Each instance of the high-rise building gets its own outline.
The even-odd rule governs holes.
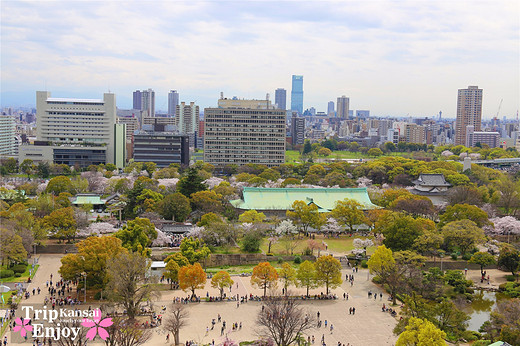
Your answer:
[[[286,108],[286,90],[282,88],[278,88],[275,92],[275,106],[276,108],[285,110]]]
[[[149,90],[144,90],[140,91],[138,90],[133,93],[133,109],[138,109],[142,111],[147,111],[149,117],[155,117],[155,92],[151,89],[147,89]]]
[[[474,131],[477,132],[481,131],[482,103],[483,90],[478,88],[478,86],[468,86],[467,89],[458,89],[457,110],[455,138],[455,145],[465,145],[467,136],[466,133],[467,126],[474,126]]]
[[[185,102],[181,102],[181,104],[177,105],[175,121],[175,125],[177,126],[179,133],[184,134],[193,134],[197,132],[199,124],[199,107],[192,101],[188,106]]]
[[[422,126],[416,124],[412,124],[408,123],[410,124],[406,124],[405,131],[405,141],[409,143],[425,144],[425,128]]]
[[[16,136],[16,124],[14,116],[6,115],[0,115],[0,156],[6,156],[15,155],[17,143],[15,136]]]
[[[177,163],[186,165],[189,164],[189,137],[186,135],[179,135],[171,132],[153,131],[148,131],[142,130],[135,133],[133,145],[133,158],[135,162],[152,162],[156,163],[158,167],[162,168],[167,167],[172,163]]]
[[[333,101],[329,101],[327,107],[327,115],[330,117],[334,116],[335,110],[334,102]]]
[[[349,117],[349,98],[344,95],[342,96],[337,98],[337,117],[341,119],[348,119]]]
[[[291,110],[296,111],[297,111],[300,116],[303,112],[303,76],[299,75],[293,75],[292,78],[291,102]]]
[[[251,100],[235,100],[234,106],[227,108],[219,101],[219,108],[205,108],[204,113],[204,162],[220,167],[230,164],[242,165],[250,163],[261,164],[269,166],[278,166],[285,162],[286,111],[271,107],[269,102],[262,108],[246,108],[251,104]],[[242,107],[238,101],[244,101]]]
[[[305,118],[303,117],[298,117],[294,113],[291,119],[291,141],[292,145],[304,144],[305,136],[304,134],[305,130]]]
[[[125,145],[126,133],[126,124],[116,124],[116,104],[115,95],[111,93],[105,93],[102,99],[51,98],[51,93],[46,91],[36,91],[37,115],[37,129],[36,133],[37,139],[34,146],[25,145],[20,147],[20,157],[22,161],[26,158],[30,158],[36,161],[49,161],[59,164],[76,165],[80,167],[85,167],[91,164],[108,163],[114,163],[119,169],[124,166],[126,155]]]
[[[370,116],[370,111],[368,110],[356,110],[356,118],[361,118],[368,119]]]
[[[179,93],[175,90],[171,90],[168,95],[168,116],[173,117],[176,115],[176,110],[178,104],[179,106]]]

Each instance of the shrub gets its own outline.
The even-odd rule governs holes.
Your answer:
[[[458,255],[456,253],[452,253],[451,255],[451,259],[453,260],[457,260],[458,259]]]
[[[471,258],[471,254],[467,253],[466,253],[462,255],[462,259],[466,261],[469,261]]]
[[[26,270],[27,266],[23,264],[18,264],[14,266],[10,269],[12,270],[16,273],[20,273],[23,274]]]
[[[363,260],[361,263],[361,267],[366,269],[367,268],[368,268],[367,260]]]
[[[479,340],[474,343],[473,342],[473,346],[487,346],[491,344],[493,342],[490,340]]]
[[[274,254],[272,253],[267,253],[266,256],[274,256]]]
[[[0,278],[8,278],[14,276],[14,272],[13,270],[5,269],[4,270],[0,270]]]
[[[303,255],[309,256],[312,255],[312,250],[308,247],[306,247],[303,251]]]
[[[513,275],[506,275],[505,277],[508,282],[514,282],[515,280],[515,276]]]
[[[284,262],[284,261],[283,257],[279,256],[277,260],[278,263],[280,264]]]
[[[301,257],[297,255],[296,257],[295,255],[294,262],[296,264],[300,264],[302,262],[302,258]]]
[[[101,298],[101,291],[97,292],[96,292],[94,296],[95,301],[96,300],[100,300]]]
[[[23,275],[20,273],[15,273],[14,276],[16,277],[20,277]]]

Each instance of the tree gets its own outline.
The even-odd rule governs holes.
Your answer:
[[[397,341],[396,346],[409,346],[413,345],[436,346],[442,346],[446,344],[444,340],[446,333],[441,330],[428,320],[423,320],[419,318],[411,317],[405,331],[401,333]]]
[[[66,239],[70,240],[75,238],[77,232],[76,225],[76,221],[74,217],[74,211],[72,207],[67,207],[56,210],[52,212],[48,215],[43,218],[43,224],[46,229],[50,234],[55,236],[61,240]]]
[[[393,250],[404,250],[412,248],[415,241],[420,235],[422,235],[426,227],[434,228],[433,222],[420,218],[415,220],[412,216],[401,213],[392,212],[383,215],[376,223],[376,231],[378,231],[384,235],[384,244]]]
[[[20,165],[20,171],[23,173],[27,174],[28,178],[32,172],[34,168],[34,165],[33,160],[29,159],[24,159],[24,160]]]
[[[50,168],[49,163],[45,162],[39,162],[37,168],[37,173],[38,177],[45,179],[49,177],[50,173]]]
[[[372,157],[375,157],[383,155],[383,151],[381,149],[377,148],[372,148],[368,150],[367,154]]]
[[[354,200],[346,198],[345,200],[336,202],[335,208],[331,211],[331,215],[341,224],[345,226],[349,227],[351,233],[354,232],[354,226],[369,223],[365,216],[362,209],[363,206],[361,204]]]
[[[428,255],[435,256],[438,252],[441,246],[444,242],[444,238],[441,232],[433,230],[426,230],[423,234],[416,238],[413,245],[413,248],[423,255]]]
[[[297,280],[298,286],[306,288],[306,295],[309,296],[309,289],[317,287],[315,266],[315,264],[307,260],[301,263],[296,274],[296,278]]]
[[[384,245],[378,247],[367,262],[370,273],[378,276],[382,282],[388,285],[390,293],[393,299],[394,305],[396,301],[396,294],[401,283],[401,272],[397,269],[399,269],[393,256],[392,250],[388,248]]]
[[[469,261],[469,263],[473,263],[478,264],[480,265],[481,273],[481,275],[484,275],[483,268],[490,265],[496,263],[495,257],[489,253],[487,252],[477,252],[475,253],[474,253]]]
[[[300,307],[298,300],[283,298],[268,300],[264,303],[265,307],[259,312],[256,323],[260,328],[259,335],[268,338],[272,338],[275,344],[279,346],[287,346],[295,344],[298,339],[302,336],[304,332],[315,327],[316,322],[313,314],[307,312]]]
[[[482,227],[486,225],[490,224],[487,213],[478,207],[472,205],[464,204],[457,204],[452,206],[448,206],[445,213],[440,217],[440,225],[441,227],[452,221],[456,221],[465,219],[473,221],[478,227]]]
[[[255,210],[248,210],[239,216],[239,222],[244,223],[260,223],[264,221],[266,217],[264,213],[259,213]]]
[[[320,285],[325,284],[326,288],[326,294],[329,294],[329,288],[335,288],[342,284],[341,273],[341,264],[337,259],[330,255],[319,257],[315,263],[316,277],[316,282]]]
[[[259,230],[254,228],[254,225],[250,223],[246,223],[241,226],[244,230],[244,235],[242,239],[241,247],[243,251],[251,253],[257,252],[259,251],[262,239],[262,232]]]
[[[180,250],[182,255],[192,264],[200,261],[206,258],[210,255],[211,251],[201,240],[191,237],[186,237],[181,241]]]
[[[330,149],[326,148],[320,148],[318,151],[318,155],[323,157],[327,157],[331,155],[332,155],[332,151]]]
[[[133,321],[124,318],[112,317],[112,325],[105,329],[107,330],[109,337],[104,342],[105,346],[136,346],[145,344],[152,338],[152,330],[141,327]],[[85,340],[83,336],[81,340]],[[80,328],[84,330],[86,328]]]
[[[145,212],[152,212],[156,208],[156,204],[160,202],[163,198],[163,195],[157,192],[147,188],[145,188],[136,198],[136,205],[134,208],[134,214],[139,215]]]
[[[219,212],[223,209],[222,200],[222,196],[214,192],[216,191],[210,191],[204,190],[206,191],[200,191],[196,192],[191,195],[191,201],[194,210],[199,210],[204,213],[215,212]]]
[[[107,275],[108,281],[105,291],[109,300],[124,307],[130,320],[133,320],[139,311],[139,307],[141,303],[160,296],[157,285],[153,281],[148,275],[148,272],[151,264],[149,260],[138,253],[122,252],[114,257],[107,260]]]
[[[498,260],[498,265],[503,268],[511,272],[513,276],[516,276],[516,272],[518,271],[520,264],[520,252],[516,250],[510,249],[505,249],[500,252],[500,254]]]
[[[180,333],[181,328],[187,325],[187,319],[189,315],[186,305],[178,303],[173,303],[171,307],[171,312],[166,318],[164,323],[164,327],[167,331],[172,333],[174,340],[175,345],[179,345]]]
[[[234,282],[231,278],[228,272],[224,271],[219,271],[219,272],[215,274],[212,278],[211,282],[211,286],[214,288],[219,289],[221,299],[223,298],[224,290],[225,288],[230,287],[234,284]]]
[[[250,280],[252,285],[257,287],[263,289],[264,293],[264,297],[266,296],[266,292],[267,288],[272,288],[276,287],[276,282],[278,278],[278,274],[275,268],[268,262],[262,262],[253,268],[253,272]]]
[[[22,238],[13,231],[5,228],[0,228],[0,256],[2,260],[2,265],[8,265],[26,260],[27,256],[27,252],[24,247],[22,242]]]
[[[187,292],[188,288],[192,292],[191,299],[196,297],[195,293],[195,289],[199,289],[204,288],[206,281],[206,275],[204,271],[199,263],[195,263],[180,268],[178,274],[179,284],[180,288]]]
[[[498,340],[506,342],[512,345],[520,345],[520,299],[516,298],[517,299],[510,299],[499,301],[498,300],[496,309],[491,313],[489,323],[484,323],[483,328],[491,340]]]
[[[283,284],[285,295],[289,294],[288,293],[287,290],[288,286],[296,281],[296,270],[289,264],[290,263],[284,262],[281,269],[279,270],[278,275]]]
[[[52,178],[49,182],[46,188],[46,192],[49,193],[56,195],[56,196],[63,192],[68,192],[72,194],[75,194],[75,190],[70,178],[69,178],[65,176],[59,176]]]
[[[476,245],[484,240],[484,231],[480,228],[472,221],[465,219],[466,220],[454,221],[449,223],[442,227],[442,233],[444,237],[445,246],[450,249],[457,247],[459,248],[461,253],[464,254]]]
[[[149,219],[136,217],[134,220],[128,222],[121,230],[115,233],[115,236],[121,240],[124,247],[131,251],[136,252],[148,257],[151,255],[151,249],[149,249],[153,240],[157,238],[157,232],[154,225],[151,223]]]
[[[191,212],[190,202],[188,198],[179,192],[165,196],[163,200],[158,203],[156,207],[157,212],[166,220],[173,220],[179,222],[184,222]]]
[[[412,196],[403,196],[398,198],[392,202],[389,206],[389,208],[395,211],[402,211],[410,214],[414,216],[431,216],[435,211],[434,205],[430,199],[424,196],[410,195]]]
[[[74,280],[81,276],[82,273],[86,273],[89,287],[103,287],[106,283],[106,269],[108,260],[115,257],[121,253],[127,251],[122,246],[121,240],[112,236],[106,236],[102,237],[90,237],[76,244],[78,250],[78,254],[67,254],[61,260],[62,265],[59,270],[60,275],[66,280]]]
[[[175,261],[171,260],[166,263],[164,275],[166,278],[170,280],[170,289],[173,289],[174,282],[178,282],[178,273],[180,269],[180,268],[179,264]]]
[[[515,215],[516,211],[520,208],[520,188],[519,183],[507,178],[508,177],[504,177],[499,180],[496,187],[498,192],[500,190],[500,197],[497,204],[498,207],[503,209],[506,215]]]
[[[298,200],[292,203],[291,210],[287,210],[286,214],[288,218],[292,219],[302,230],[303,232],[307,232],[309,227],[319,228],[324,222],[324,217],[322,217],[318,211],[318,207],[315,203],[308,204],[303,201]]]
[[[202,183],[204,179],[198,175],[198,170],[194,168],[189,168],[186,175],[180,179],[177,185],[177,191],[187,197],[189,197],[193,194],[199,191],[203,191],[207,189],[205,185]]]
[[[305,140],[303,149],[302,153],[303,155],[310,154],[312,152],[312,148],[311,144],[309,140]]]

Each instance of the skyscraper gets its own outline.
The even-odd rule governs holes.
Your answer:
[[[482,101],[483,90],[478,88],[478,86],[468,86],[467,89],[458,89],[457,110],[455,138],[455,145],[465,145],[466,141],[466,134],[467,126],[474,126],[474,131],[481,131]]]
[[[168,116],[173,117],[176,115],[176,108],[179,103],[179,93],[175,90],[171,90],[168,95]]]
[[[296,111],[297,111],[300,116],[303,112],[303,76],[299,75],[293,75],[292,78],[291,104],[291,110]]]
[[[285,110],[286,108],[286,90],[282,88],[278,88],[275,92],[275,106],[276,108]]]
[[[179,133],[184,134],[194,134],[198,130],[199,122],[199,107],[192,101],[188,106],[185,102],[181,102],[181,104],[177,105],[175,121],[175,125],[177,126]]]
[[[0,115],[0,155],[14,155],[17,150],[17,145],[15,137],[16,135],[16,124],[14,116]]]
[[[335,110],[334,103],[333,101],[329,101],[328,103],[327,110],[327,115],[330,116],[334,116]]]
[[[337,116],[341,119],[348,119],[349,115],[349,98],[344,95],[342,96],[337,98]]]
[[[137,90],[133,93],[133,109],[138,109],[142,111],[147,111],[147,116],[151,117],[155,117],[155,92],[151,89],[146,90],[141,91]]]

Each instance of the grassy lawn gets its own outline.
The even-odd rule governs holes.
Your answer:
[[[3,282],[26,282],[29,275],[30,270],[32,267],[32,265],[28,265],[25,272],[21,275],[21,277],[14,277],[4,278],[0,280]],[[36,265],[35,268],[36,269],[32,272],[31,279],[33,278],[36,272],[39,267],[39,265]],[[1,269],[8,269],[4,266],[2,266]]]
[[[249,265],[228,266],[212,267],[206,268],[206,273],[216,273],[222,270],[227,272],[231,275],[238,275],[244,273],[252,273],[253,269],[256,265],[253,264]],[[271,264],[274,268],[279,269],[282,267],[282,263],[278,263],[276,260],[276,257],[273,257]],[[300,266],[292,262],[288,262],[296,269]]]

